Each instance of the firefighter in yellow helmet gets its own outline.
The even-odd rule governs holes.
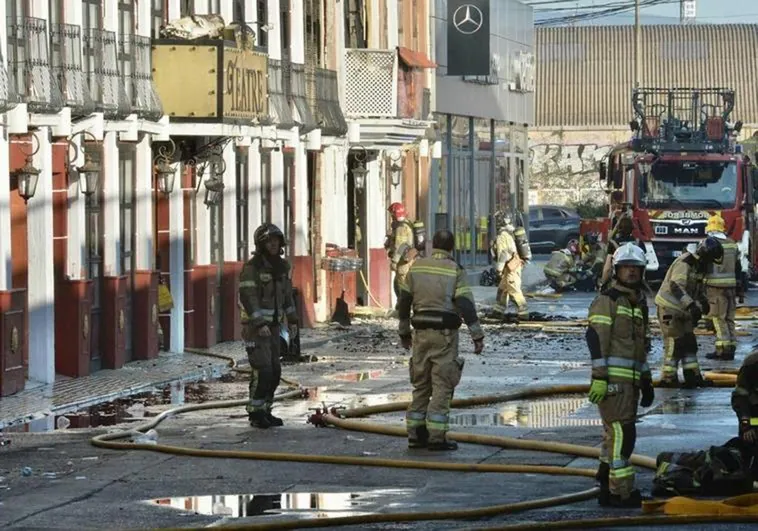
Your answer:
[[[709,304],[703,291],[703,277],[710,264],[722,262],[724,250],[718,239],[709,236],[699,243],[694,253],[685,252],[674,261],[667,271],[656,297],[657,313],[664,345],[664,355],[660,387],[678,387],[677,369],[680,361],[682,364],[685,389],[706,386],[711,382],[703,379],[697,358],[698,345],[694,330],[702,316],[710,311]]]
[[[466,272],[452,257],[455,241],[454,235],[449,230],[440,230],[433,236],[433,250],[431,256],[418,259],[412,265],[401,290],[398,306],[399,320],[399,334],[404,348],[413,350],[410,365],[410,376],[413,389],[412,399],[406,415],[406,421],[410,449],[426,447],[430,450],[445,451],[457,449],[457,444],[447,439],[449,409],[454,390],[461,378],[464,361],[458,354],[459,328],[463,322],[468,326],[474,345],[474,354],[480,354],[484,347],[484,335],[478,319],[472,292],[466,281]]]
[[[654,391],[650,369],[648,365],[645,345],[648,323],[648,309],[642,281],[646,263],[645,253],[633,243],[626,243],[619,247],[613,257],[613,277],[609,286],[596,297],[589,310],[589,324],[586,337],[592,360],[592,380],[588,399],[598,405],[604,428],[604,435],[597,478],[601,488],[599,504],[616,507],[639,507],[641,503],[640,492],[634,488],[635,471],[629,460],[635,446],[637,407],[641,395],[640,406],[649,407],[654,399]]]
[[[509,214],[502,213],[495,216],[498,233],[494,249],[496,262],[495,267],[501,278],[497,294],[497,301],[492,313],[493,317],[504,319],[510,299],[516,304],[519,319],[529,319],[527,303],[521,288],[521,277],[524,261],[520,255],[515,236],[516,229]]]
[[[716,213],[708,221],[706,228],[707,235],[718,239],[723,248],[723,259],[720,264],[714,263],[710,264],[706,271],[704,280],[706,288],[706,294],[710,307],[710,311],[707,317],[712,320],[713,326],[716,336],[715,351],[706,355],[708,359],[734,360],[737,345],[735,323],[736,299],[738,295],[742,298],[742,271],[737,244],[727,236],[725,223],[720,214]]]
[[[286,318],[291,338],[296,338],[298,319],[292,293],[291,266],[281,255],[286,240],[280,229],[271,223],[263,223],[254,233],[255,251],[251,259],[246,262],[240,275],[239,292],[239,302],[242,307],[242,336],[252,370],[249,387],[249,401],[246,408],[251,426],[263,429],[283,425],[282,420],[271,413],[275,390],[279,384],[281,375],[280,352],[280,334],[282,325]]]

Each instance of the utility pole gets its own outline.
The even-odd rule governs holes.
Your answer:
[[[634,54],[635,66],[635,77],[634,84],[635,88],[639,88],[641,83],[642,71],[642,63],[641,50],[642,44],[641,33],[640,10],[640,0],[635,0],[635,28],[634,32],[635,36]]]

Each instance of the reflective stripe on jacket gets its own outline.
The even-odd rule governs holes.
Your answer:
[[[701,299],[702,275],[697,269],[697,258],[689,252],[685,252],[673,262],[666,274],[655,299],[656,305],[675,311],[686,312],[687,307],[695,301]]]
[[[739,251],[736,243],[732,240],[726,237],[716,237],[722,244],[724,254],[723,259],[721,264],[711,264],[705,276],[705,283],[707,286],[724,288],[733,288],[737,286],[737,268]]]
[[[552,252],[549,262],[544,267],[544,272],[547,277],[557,278],[569,272],[574,267],[575,263],[573,256],[570,251],[564,250],[561,250]]]
[[[256,327],[269,323],[280,323],[286,318],[290,324],[297,324],[297,316],[292,293],[291,268],[285,261],[285,271],[277,277],[273,268],[266,259],[254,256],[244,266],[240,275],[239,292],[239,303],[242,308],[241,315],[241,322]]]
[[[587,341],[592,360],[592,378],[606,380],[611,383],[637,383],[642,379],[651,379],[645,347],[648,322],[648,309],[644,294],[640,291],[635,292],[615,282],[609,288],[596,297],[589,309],[589,326],[587,332]]]

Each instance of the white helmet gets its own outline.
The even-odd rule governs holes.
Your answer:
[[[636,266],[645,268],[648,265],[644,251],[636,244],[632,242],[627,242],[618,248],[613,255],[613,264],[614,268],[623,265]]]

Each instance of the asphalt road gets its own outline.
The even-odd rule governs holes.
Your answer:
[[[0,527],[14,529],[126,529],[201,526],[322,517],[328,527],[328,516],[380,512],[437,511],[493,505],[561,494],[590,488],[594,482],[584,478],[439,472],[279,462],[189,458],[139,451],[120,452],[95,449],[87,442],[96,430],[68,430],[47,434],[11,434],[12,445],[0,448]],[[283,428],[260,431],[250,429],[243,410],[222,410],[192,413],[170,419],[157,428],[160,443],[212,449],[234,449],[477,463],[548,464],[562,466],[596,467],[594,460],[526,451],[505,450],[465,444],[455,453],[441,455],[407,450],[405,439],[313,427],[305,422],[310,408],[326,405],[358,406],[405,400],[408,396],[408,357],[398,345],[393,321],[360,323],[366,332],[345,342],[329,344],[318,350],[319,362],[286,367],[284,374],[310,388],[311,399],[288,401],[276,409],[287,421]],[[582,333],[549,334],[487,325],[486,351],[482,357],[473,355],[471,343],[464,334],[460,345],[467,364],[456,397],[503,392],[530,385],[588,382],[589,360]],[[690,390],[658,390],[652,407],[640,413],[637,453],[656,456],[660,451],[701,449],[725,442],[737,428],[727,389]],[[454,412],[451,422],[456,430],[594,445],[599,444],[601,430],[596,409],[581,396],[509,403]],[[539,522],[588,517],[637,514],[600,509],[594,500],[566,506],[477,521],[429,522],[353,527],[364,529],[443,529],[472,528],[527,521]],[[532,310],[583,318],[593,295],[574,293],[557,299],[529,300]],[[244,397],[248,386],[242,378],[224,382],[207,382],[202,391],[203,401]],[[741,337],[737,360],[723,364],[735,368],[755,342],[755,323],[741,322],[742,329],[750,335]],[[657,368],[661,359],[661,339],[655,338],[650,363]],[[376,416],[381,421],[402,426],[402,413]],[[701,355],[713,348],[713,338],[700,336]],[[494,293],[494,288],[478,288],[477,295],[484,304]],[[651,472],[643,472],[637,477],[641,488],[650,488]],[[151,415],[171,406],[148,406]],[[23,476],[22,468],[31,467],[31,476]],[[722,524],[697,528],[726,529]],[[748,302],[758,302],[752,293]]]

